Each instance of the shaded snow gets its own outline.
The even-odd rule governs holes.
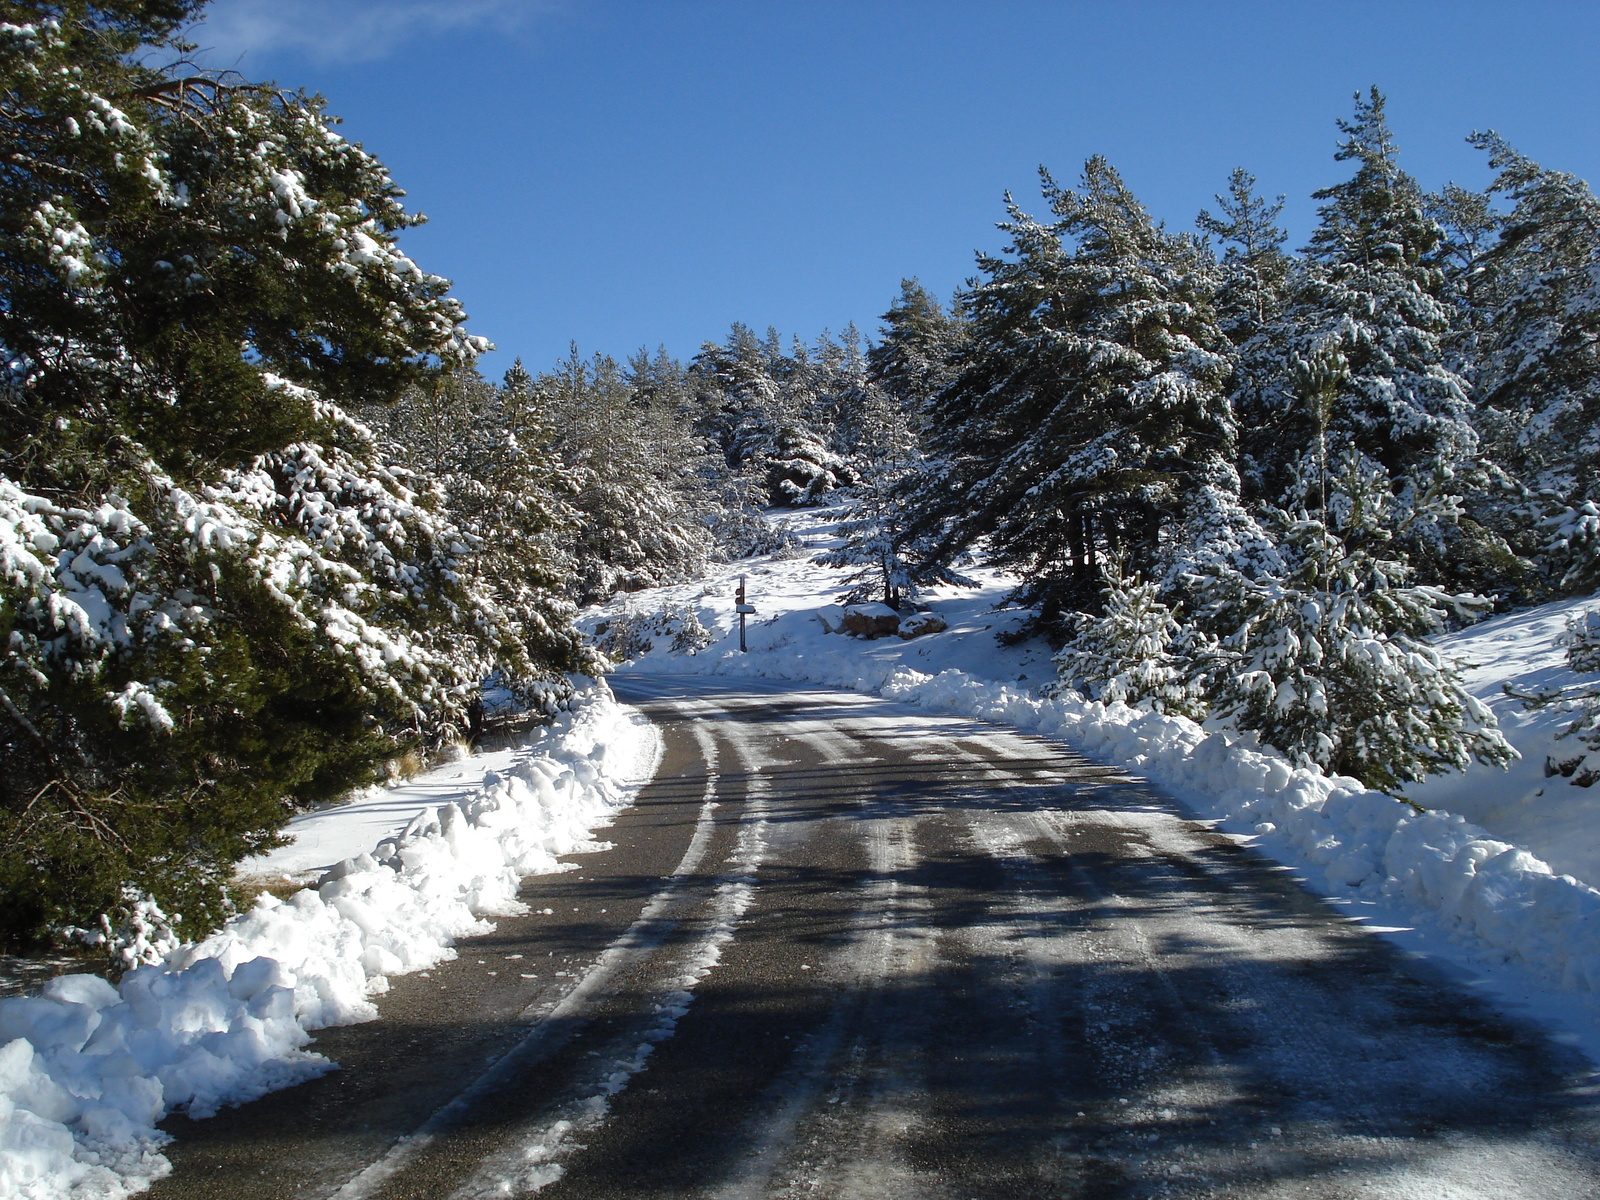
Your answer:
[[[372,849],[382,841],[398,834],[420,813],[439,805],[460,802],[481,789],[487,776],[509,771],[525,750],[510,748],[491,752],[472,754],[391,786],[373,789],[357,800],[294,817],[285,832],[295,840],[289,845],[242,862],[237,873],[245,879],[296,879],[309,873],[325,871],[343,860]]]

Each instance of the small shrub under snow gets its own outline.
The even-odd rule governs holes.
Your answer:
[[[715,637],[705,627],[694,608],[686,604],[668,602],[651,612],[629,609],[607,622],[597,638],[597,648],[614,662],[626,662],[642,657],[653,649],[657,639],[666,638],[673,653],[692,655],[710,645]]]

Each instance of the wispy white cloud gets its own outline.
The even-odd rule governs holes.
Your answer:
[[[381,59],[410,41],[444,33],[475,30],[504,34],[523,32],[534,19],[562,7],[560,0],[218,0],[207,8],[204,21],[189,34],[212,65],[230,65],[241,56],[288,52],[323,62],[357,62]]]

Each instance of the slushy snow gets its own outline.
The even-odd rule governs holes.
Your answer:
[[[375,1018],[372,997],[388,990],[388,978],[455,958],[454,939],[491,930],[490,918],[523,910],[516,894],[523,876],[565,869],[558,857],[597,847],[592,833],[631,800],[634,785],[654,773],[660,742],[652,727],[599,684],[579,696],[522,753],[501,756],[495,768],[445,802],[414,786],[384,818],[399,825],[390,836],[327,869],[320,883],[281,901],[268,893],[210,938],[178,948],[162,964],[131,969],[116,987],[93,975],[56,978],[37,996],[0,1000],[0,1196],[37,1200],[89,1197],[111,1200],[142,1190],[169,1171],[156,1122],[173,1109],[201,1117],[325,1072],[335,1065],[307,1048],[312,1030]],[[321,817],[313,859],[347,836],[334,809]],[[371,813],[354,806],[348,825],[370,831]],[[298,868],[291,853],[270,868]]]

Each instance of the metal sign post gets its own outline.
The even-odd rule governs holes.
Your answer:
[[[742,653],[747,652],[746,641],[746,615],[755,612],[754,607],[747,603],[745,577],[742,573],[739,577],[739,584],[736,595],[736,610],[739,622],[739,648]]]

